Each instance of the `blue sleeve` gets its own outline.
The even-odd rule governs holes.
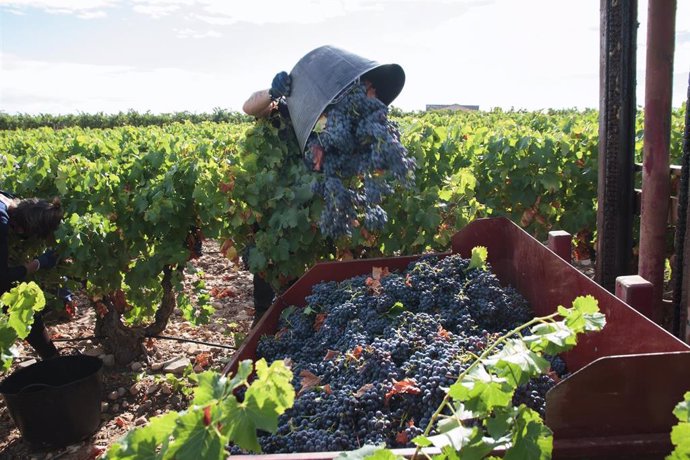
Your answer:
[[[4,203],[0,201],[0,293],[7,292],[11,287],[12,282],[24,279],[27,273],[24,266],[8,267],[9,243],[9,216],[7,212],[7,207]]]

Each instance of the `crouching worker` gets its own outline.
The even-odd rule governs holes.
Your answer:
[[[0,192],[0,295],[9,291],[15,283],[38,271],[52,268],[56,265],[58,258],[56,254],[50,250],[22,265],[14,266],[8,266],[9,250],[9,238],[11,232],[22,238],[37,238],[46,240],[50,239],[62,220],[63,211],[58,198],[50,201],[33,198],[21,199],[5,192]],[[50,339],[40,313],[34,315],[34,321],[29,334],[26,339],[42,359],[48,359],[58,355],[58,350]]]

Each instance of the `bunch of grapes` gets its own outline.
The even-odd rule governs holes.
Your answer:
[[[470,364],[473,356],[480,354],[498,336],[531,319],[533,315],[526,301],[513,288],[502,288],[494,273],[478,268],[469,268],[469,261],[457,255],[443,257],[425,256],[412,263],[402,272],[387,273],[378,277],[358,276],[340,282],[328,281],[314,286],[305,308],[290,308],[282,315],[277,334],[262,336],[256,354],[269,361],[290,358],[297,395],[294,406],[281,416],[277,433],[261,435],[260,443],[265,453],[308,452],[354,449],[366,444],[385,444],[390,447],[409,447],[413,438],[422,432],[443,399],[446,390]],[[537,378],[515,392],[515,404],[523,403],[543,413],[546,392],[560,376],[554,375]],[[567,372],[564,363],[559,357],[549,357],[555,373]]]
[[[407,186],[413,182],[416,163],[400,141],[400,134],[396,125],[388,119],[388,107],[373,95],[373,90],[364,83],[356,82],[345,90],[328,108],[307,141],[305,159],[310,168],[322,172],[323,176],[313,184],[313,191],[324,199],[324,206],[319,223],[322,234],[334,238],[351,234],[353,227],[359,224],[370,230],[381,230],[387,221],[387,215],[381,204],[385,196],[391,194],[396,183]]]

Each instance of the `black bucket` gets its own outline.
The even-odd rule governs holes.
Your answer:
[[[366,78],[375,86],[377,98],[388,106],[399,95],[405,83],[405,73],[399,64],[381,64],[333,46],[323,46],[313,50],[300,59],[290,73],[291,79],[291,92],[286,100],[291,119],[301,150],[304,150],[307,140],[320,116],[337,95],[360,77]]]
[[[37,363],[13,373],[0,384],[0,392],[4,397],[11,416],[25,440],[34,448],[62,447],[82,440],[93,434],[99,428],[102,387],[101,378],[102,361],[98,358],[81,355],[58,357]]]

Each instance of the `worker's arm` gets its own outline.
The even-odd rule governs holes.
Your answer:
[[[274,103],[272,100],[268,89],[258,91],[252,94],[243,106],[243,111],[249,115],[259,118],[263,118],[268,117],[274,107]]]
[[[248,114],[260,118],[264,118],[270,115],[271,111],[276,107],[275,103],[278,99],[289,96],[291,89],[291,77],[284,71],[280,71],[274,78],[270,89],[263,90],[253,93],[243,106],[243,111]]]

